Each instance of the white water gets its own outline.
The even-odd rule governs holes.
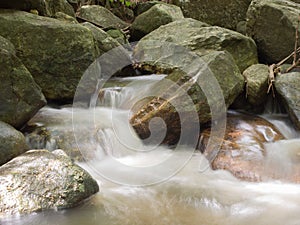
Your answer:
[[[239,181],[226,171],[213,171],[207,167],[207,162],[200,153],[186,148],[185,150],[193,153],[191,158],[186,165],[177,157],[165,164],[166,160],[172,153],[169,149],[162,147],[157,148],[153,151],[135,154],[130,151],[132,146],[147,149],[132,133],[128,132],[126,120],[128,116],[128,110],[124,104],[122,109],[112,109],[99,107],[94,110],[79,110],[77,116],[78,128],[91,122],[95,122],[96,136],[91,135],[93,141],[85,144],[95,145],[94,151],[89,152],[92,156],[86,154],[86,158],[95,159],[90,163],[80,163],[98,180],[101,191],[79,207],[71,210],[42,212],[20,217],[9,218],[0,222],[4,225],[106,225],[114,224],[121,225],[170,225],[247,225],[251,224],[264,225],[268,224],[281,225],[293,225],[300,224],[300,185],[277,180],[259,183],[252,183]],[[299,136],[286,123],[286,119],[268,116],[270,120],[277,120],[276,124],[286,136],[294,139],[267,145],[267,149],[272,153],[267,163],[279,165],[280,170],[290,172],[290,163],[298,163],[297,156],[300,150],[300,139],[295,139]],[[164,181],[157,184],[148,186],[136,187],[117,184],[101,176],[103,171],[108,178],[121,179],[117,175],[122,173],[116,165],[112,159],[135,168],[133,176],[123,178],[122,182],[128,181],[143,184],[157,179]],[[63,117],[59,123],[63,128],[70,125],[66,116],[70,114],[71,109],[56,110],[52,109],[45,109],[49,116]],[[173,171],[174,167],[178,169],[178,164],[184,164],[184,168],[176,170],[177,174],[166,179],[161,179],[166,175],[165,171]],[[113,93],[120,100],[116,107],[127,101],[123,94]],[[164,164],[156,169],[143,171],[143,167],[153,168],[156,164]],[[137,93],[132,89],[127,91],[133,93]],[[125,138],[120,141],[119,137]]]

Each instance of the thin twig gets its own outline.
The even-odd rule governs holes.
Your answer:
[[[274,71],[277,67],[277,64],[273,64],[269,66],[269,77],[268,84],[269,84],[267,92],[268,94],[272,88],[272,93],[273,97],[275,97],[275,93],[274,91],[273,84],[275,81],[275,75]]]

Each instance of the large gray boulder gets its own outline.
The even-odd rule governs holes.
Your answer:
[[[65,154],[62,150],[57,150],[52,153],[46,150],[31,150],[17,157],[0,167],[0,186],[1,184],[0,195],[1,202],[0,209],[0,215],[27,213],[49,209],[62,209],[76,206],[84,200],[99,190],[97,182],[84,170],[72,162]]]
[[[285,107],[288,113],[296,128],[300,129],[300,106],[299,102],[300,90],[300,73],[298,72],[290,72],[292,73],[287,73],[277,76],[275,84],[276,90],[278,93],[282,98],[285,105]]]
[[[53,17],[58,12],[62,12],[74,17],[75,13],[73,7],[65,0],[11,0],[9,1],[4,1],[0,2],[0,8],[13,9],[20,10],[24,11],[37,10],[37,11],[39,15]]]
[[[40,108],[46,104],[45,98],[41,91],[41,88],[36,84],[27,68],[25,67],[16,55],[15,47],[6,39],[0,36],[0,64],[1,68],[0,73],[0,120],[10,124],[15,127],[20,127],[26,123]]]
[[[174,5],[160,4],[155,4],[155,5],[145,12],[136,17],[131,27],[131,36],[132,40],[138,40],[147,34],[163,25],[167,24],[176,20],[184,18],[182,12],[180,8]]]
[[[28,147],[26,143],[24,135],[20,132],[16,130],[11,126],[5,123],[0,121],[0,165],[2,165],[10,160],[15,157],[23,153],[28,150]]]
[[[97,5],[85,5],[81,7],[77,13],[77,17],[82,19],[86,21],[86,22],[90,22],[97,25],[104,29],[113,28],[123,29],[129,26],[130,25],[120,19],[107,9],[104,7]]]
[[[185,17],[190,17],[210,24],[227,28],[235,30],[237,25],[240,21],[245,21],[246,17],[246,13],[251,0],[209,0],[211,1],[203,0],[191,0],[187,1],[179,0],[173,0],[174,3],[182,8]]]
[[[187,18],[178,20],[162,26],[142,38],[136,47],[134,57],[142,51],[144,55],[153,54],[154,49],[159,47],[161,43],[170,42],[184,47],[201,56],[206,54],[212,50],[225,50],[231,53],[241,71],[242,71],[251,65],[257,63],[257,54],[255,42],[252,39],[234,31],[216,26],[209,26],[209,25],[193,19]],[[146,43],[152,42],[154,43],[150,45]]]
[[[72,99],[79,81],[84,72],[95,59],[98,55],[98,50],[92,32],[81,25],[63,22],[55,19],[44,17],[21,11],[4,10],[0,10],[0,31],[1,35],[11,41],[14,45],[16,49],[16,55],[19,57],[30,72],[39,86],[41,87],[44,94],[48,99]]]
[[[149,128],[152,119],[156,117],[162,118],[166,124],[167,130],[166,136],[162,143],[171,144],[176,144],[179,139],[182,127],[190,129],[189,136],[197,135],[193,131],[195,125],[198,126],[198,123],[204,124],[212,119],[212,106],[217,113],[213,115],[218,118],[242,91],[244,84],[244,79],[231,55],[225,51],[214,51],[200,58],[200,61],[189,62],[180,70],[174,70],[164,79],[157,84],[155,88],[162,91],[157,91],[156,97],[147,101],[136,110],[130,120],[131,124],[139,136],[143,139],[148,138],[152,132]],[[163,129],[158,124],[156,133],[160,134]],[[213,82],[215,78],[217,85]],[[193,113],[196,112],[196,119]]]
[[[295,31],[297,27],[297,22],[299,18],[300,10],[300,5],[288,0],[253,0],[247,13],[247,34],[251,36],[256,42],[258,49],[259,57],[261,62],[270,64],[279,62],[280,61],[287,56],[294,50],[295,38]]]

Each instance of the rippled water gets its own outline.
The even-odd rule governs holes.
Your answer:
[[[124,120],[129,113],[125,103],[132,94],[126,97],[117,90],[110,90],[106,93],[106,106],[117,102],[116,106],[121,109],[98,107],[92,110],[83,110],[77,111],[77,125],[88,124],[92,121],[97,124],[96,129],[97,141],[85,144],[95,146],[91,154],[94,161],[87,163],[78,163],[93,175],[100,185],[100,192],[76,208],[62,211],[46,211],[23,216],[8,218],[1,221],[1,225],[108,225],[112,224],[121,225],[152,225],[163,225],[167,224],[176,225],[231,225],[256,224],[293,225],[300,224],[300,185],[277,180],[259,183],[244,182],[237,179],[228,172],[224,171],[213,171],[207,166],[208,162],[200,153],[186,147],[181,153],[188,152],[191,156],[187,164],[182,162],[179,156],[164,164],[172,151],[164,146],[144,154],[128,154],[128,146],[121,145],[118,136],[125,137],[127,145],[148,148],[126,129]],[[266,165],[275,163],[279,171],[290,172],[291,165],[299,163],[300,147],[299,135],[291,127],[285,115],[265,115],[263,116],[276,125],[289,140],[280,141],[266,146],[270,156],[266,161]],[[48,118],[57,118],[59,122],[50,121],[63,129],[68,129],[70,116],[72,109],[66,108],[61,110],[45,108],[44,112]],[[116,184],[110,180],[133,180],[137,183],[143,184],[150,179],[162,181],[157,184],[146,186],[132,186]],[[125,170],[119,171],[124,167],[117,167],[114,160],[136,168],[132,177],[117,177],[118,174],[128,175]],[[142,165],[152,167],[157,164],[163,164],[163,166],[144,171]],[[174,171],[174,167],[177,173],[167,179],[162,179],[170,171]],[[130,89],[125,93],[137,93],[137,89]],[[107,96],[113,96],[114,100],[108,98]],[[108,179],[103,178],[103,173],[106,175]],[[115,126],[111,122],[113,118],[114,122]],[[90,158],[89,153],[85,157]],[[185,165],[183,169],[179,165]]]

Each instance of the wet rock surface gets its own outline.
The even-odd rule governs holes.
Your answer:
[[[97,182],[84,170],[72,162],[65,154],[62,150],[56,150],[52,153],[46,150],[31,150],[17,157],[0,167],[0,197],[1,201],[0,210],[0,216],[27,213],[50,209],[61,209],[73,207],[77,205],[84,200],[99,190]]]
[[[181,129],[190,129],[190,131],[183,131],[192,134],[196,132],[194,129],[199,122],[203,124],[211,120],[212,115],[210,107],[214,107],[215,118],[222,117],[222,115],[217,115],[225,110],[241,92],[244,84],[244,80],[240,72],[231,55],[227,52],[215,51],[201,58],[201,63],[197,64],[195,71],[188,74],[182,71],[174,71],[156,85],[158,97],[149,100],[138,108],[134,113],[130,121],[137,134],[144,139],[150,135],[149,125],[154,117],[160,117],[165,121],[167,128],[167,135],[164,142],[168,144],[175,144],[179,140]],[[155,132],[159,137],[165,128],[156,123],[151,125],[157,128]],[[206,68],[202,71],[199,67]],[[189,70],[193,67],[189,64]],[[203,67],[204,63],[207,67]]]
[[[250,181],[263,181],[261,180],[276,178],[276,175],[265,171],[266,156],[268,153],[265,149],[264,145],[267,143],[271,143],[285,139],[284,137],[275,126],[262,118],[251,115],[229,112],[227,118],[227,126],[222,146],[219,150],[213,149],[206,149],[207,143],[210,137],[210,128],[207,129],[202,132],[201,145],[199,146],[209,160],[213,169],[221,169],[230,171],[235,176],[240,179]]]

